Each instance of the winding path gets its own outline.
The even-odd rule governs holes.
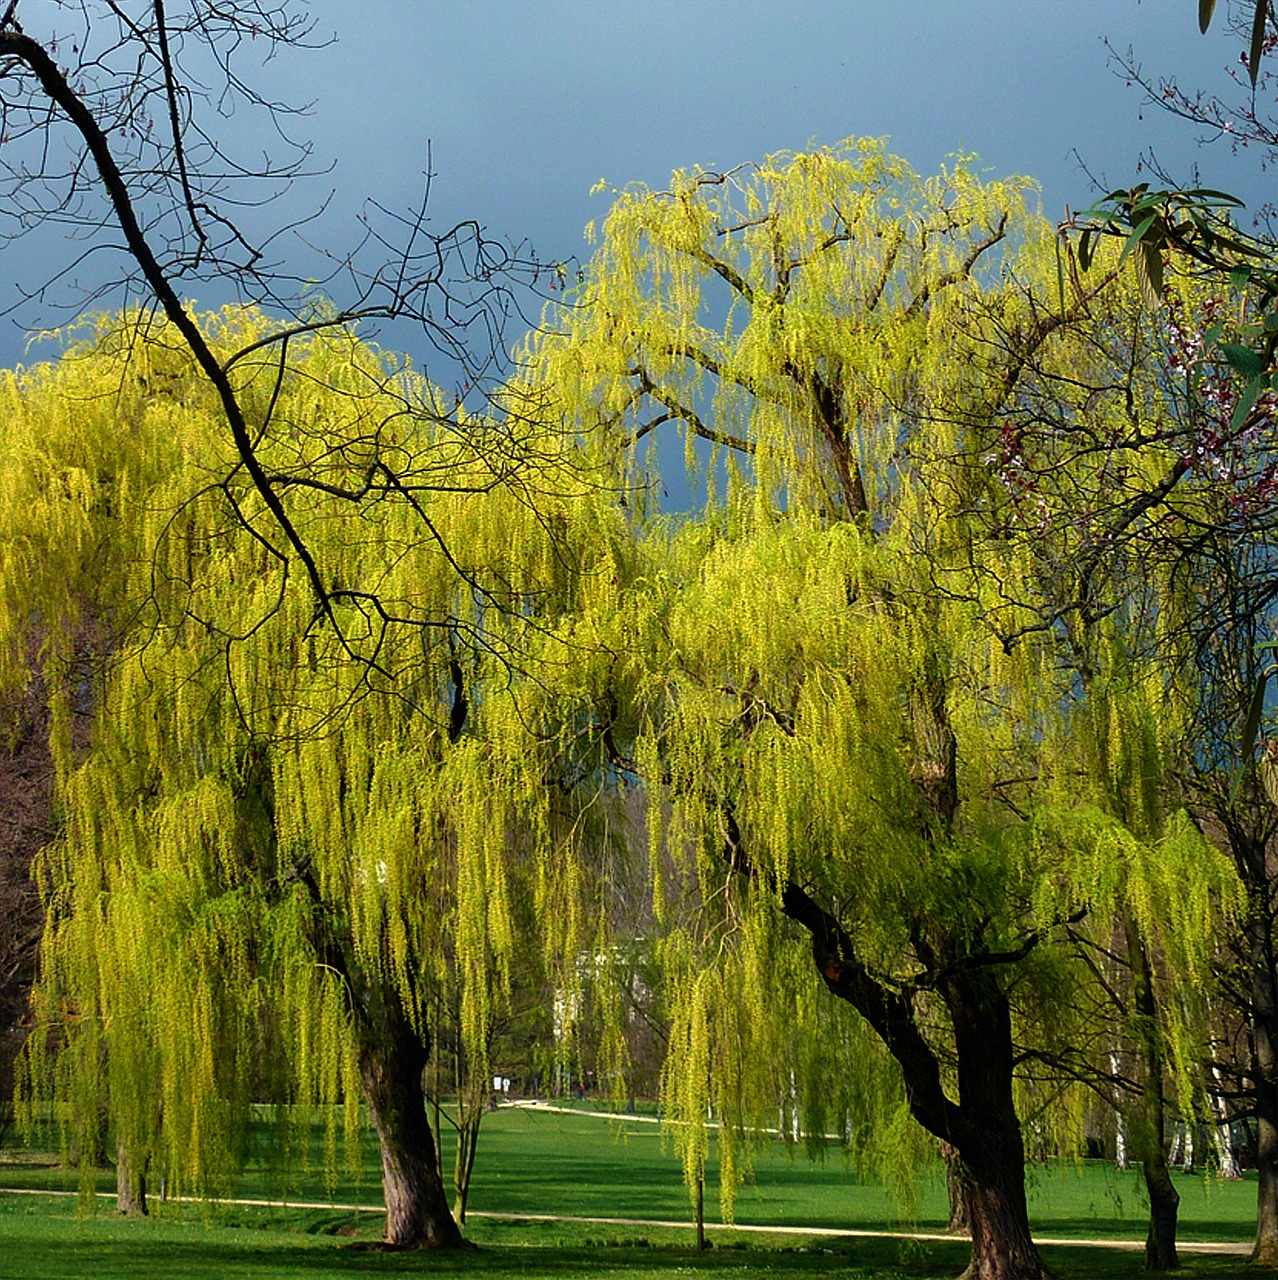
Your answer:
[[[746,1224],[727,1224],[706,1222],[706,1231],[728,1231],[753,1234],[831,1239],[890,1239],[953,1242],[961,1238],[948,1233]],[[514,1222],[572,1223],[691,1230],[693,1225],[685,1220],[645,1219],[634,1218],[469,1211],[466,1217]],[[283,1201],[247,1198],[227,1200],[218,1203],[246,1207],[324,1210],[377,1214],[384,1212],[383,1206],[325,1201]],[[1139,1251],[1144,1249],[1144,1241],[1133,1239],[1088,1239],[1035,1235],[1035,1244],[1046,1246],[1092,1247]],[[1248,1257],[1252,1249],[1251,1242],[1178,1241],[1177,1249],[1186,1253]],[[0,1187],[0,1195],[60,1197],[77,1198],[78,1191],[10,1188]],[[178,1203],[199,1203],[198,1198],[180,1196],[171,1198]],[[114,1192],[96,1192],[99,1199],[115,1199]]]

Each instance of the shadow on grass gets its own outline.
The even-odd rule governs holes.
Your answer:
[[[140,1276],[241,1280],[345,1280],[368,1276],[428,1275],[433,1280],[594,1278],[598,1280],[666,1280],[671,1276],[851,1277],[855,1280],[951,1280],[962,1271],[969,1253],[962,1241],[929,1243],[833,1238],[811,1241],[727,1237],[706,1253],[694,1252],[681,1232],[610,1230],[584,1224],[476,1223],[471,1232],[480,1250],[439,1254],[375,1252],[367,1248],[380,1228],[374,1218],[333,1212],[239,1211],[234,1220],[192,1208],[183,1212],[168,1211],[150,1222],[125,1221],[106,1214],[79,1220],[71,1210],[0,1202],[0,1278],[19,1280],[127,1280]],[[1141,1253],[1102,1248],[1045,1248],[1044,1258],[1062,1280],[1136,1280],[1141,1274]],[[1185,1280],[1239,1280],[1248,1273],[1242,1259],[1185,1257]],[[352,1241],[336,1237],[347,1230],[358,1234]]]

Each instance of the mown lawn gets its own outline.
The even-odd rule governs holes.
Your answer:
[[[73,1202],[0,1197],[0,1276],[17,1280],[133,1280],[137,1277],[216,1277],[228,1280],[331,1280],[378,1275],[424,1274],[443,1280],[489,1276],[544,1280],[578,1277],[602,1280],[653,1280],[674,1276],[862,1277],[877,1280],[949,1280],[962,1270],[968,1250],[960,1241],[914,1245],[896,1241],[717,1236],[714,1249],[699,1255],[689,1247],[689,1232],[476,1220],[468,1232],[480,1248],[472,1253],[437,1256],[385,1253],[369,1247],[379,1231],[375,1220],[325,1211],[236,1209],[170,1205],[147,1222],[123,1221],[106,1214],[78,1218]],[[1136,1280],[1141,1274],[1139,1253],[1098,1247],[1046,1247],[1043,1255],[1062,1280]],[[1248,1273],[1240,1258],[1187,1257],[1182,1276],[1199,1280],[1239,1280]]]
[[[371,1248],[381,1230],[377,1212],[167,1203],[143,1223],[116,1220],[107,1201],[90,1213],[72,1197],[0,1195],[0,1276],[34,1280],[75,1277],[337,1277],[428,1272],[433,1277],[489,1276],[653,1278],[678,1275],[861,1276],[889,1280],[938,1280],[959,1274],[967,1255],[964,1242],[713,1232],[714,1249],[697,1255],[690,1230],[471,1217],[467,1232],[480,1251],[443,1258],[384,1253]],[[486,1118],[470,1203],[473,1213],[691,1220],[690,1204],[676,1161],[654,1124],[513,1108]],[[754,1178],[738,1195],[738,1223],[832,1230],[938,1231],[944,1224],[945,1196],[940,1175],[922,1179],[916,1215],[906,1222],[880,1185],[861,1183],[835,1150],[817,1164],[771,1143],[756,1153]],[[1036,1231],[1042,1237],[1143,1239],[1144,1219],[1138,1176],[1090,1162],[1034,1170],[1030,1208]],[[1255,1187],[1178,1174],[1184,1240],[1246,1240],[1252,1232]],[[298,1159],[287,1179],[289,1199],[377,1205],[379,1197],[371,1144],[360,1176],[341,1171],[331,1193],[325,1188],[318,1134],[304,1172]],[[1063,1280],[1116,1280],[1141,1274],[1138,1251],[1048,1245],[1043,1253]],[[0,1164],[0,1187],[74,1190],[78,1175],[10,1153]],[[277,1150],[264,1126],[236,1194],[249,1198],[277,1198],[282,1190]],[[1185,1275],[1207,1279],[1248,1275],[1241,1258],[1185,1256]],[[103,1173],[98,1186],[113,1190],[113,1175]],[[718,1216],[708,1193],[707,1216]]]

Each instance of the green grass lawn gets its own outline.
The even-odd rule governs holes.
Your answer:
[[[115,1219],[106,1200],[96,1213],[85,1213],[75,1199],[0,1195],[0,1277],[42,1280],[46,1277],[339,1277],[428,1271],[431,1276],[648,1277],[683,1275],[831,1275],[926,1280],[957,1275],[966,1260],[966,1244],[714,1232],[715,1249],[700,1255],[691,1250],[692,1230],[472,1217],[467,1233],[481,1251],[447,1258],[382,1253],[368,1248],[380,1233],[380,1215],[342,1210],[163,1204],[143,1223]],[[654,1124],[511,1108],[486,1118],[470,1200],[473,1213],[691,1220],[691,1209],[676,1160]],[[833,1230],[939,1230],[945,1221],[945,1195],[940,1173],[921,1180],[917,1215],[907,1224],[880,1186],[860,1183],[836,1150],[816,1165],[772,1142],[756,1153],[754,1177],[738,1194],[738,1223]],[[1043,1237],[1143,1239],[1144,1211],[1138,1176],[1089,1162],[1033,1170],[1030,1192],[1034,1230]],[[1246,1240],[1253,1230],[1255,1186],[1178,1175],[1183,1240]],[[371,1141],[365,1150],[367,1170],[359,1179],[342,1172],[329,1195],[316,1148],[306,1173],[297,1166],[288,1179],[290,1199],[377,1205],[379,1192]],[[1140,1274],[1140,1254],[1109,1249],[1046,1246],[1044,1255],[1062,1278],[1115,1280]],[[0,1186],[74,1190],[78,1175],[10,1153],[0,1164]],[[236,1194],[250,1198],[278,1198],[281,1177],[268,1167],[271,1145],[265,1128]],[[1242,1259],[1185,1255],[1187,1277],[1222,1278],[1247,1274]],[[102,1191],[114,1189],[109,1171],[98,1179]]]

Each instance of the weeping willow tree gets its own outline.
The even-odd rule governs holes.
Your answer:
[[[1145,1269],[1172,1270],[1179,1266],[1176,1241],[1179,1197],[1171,1176],[1165,1144],[1167,1121],[1174,1116],[1194,1126],[1205,1109],[1204,1072],[1210,1055],[1212,1000],[1225,937],[1244,913],[1245,895],[1221,852],[1208,844],[1180,804],[1184,794],[1175,783],[1183,766],[1186,739],[1185,702],[1166,663],[1133,664],[1130,634],[1108,625],[1099,643],[1109,650],[1100,666],[1106,673],[1070,711],[1067,750],[1074,752],[1070,803],[1061,795],[1042,819],[1055,839],[1084,851],[1069,880],[1057,881],[1048,891],[1060,894],[1057,911],[1086,907],[1090,918],[1070,932],[1103,1000],[1095,1021],[1110,1043],[1092,1046],[1092,1071],[1123,1119],[1132,1155],[1140,1162],[1149,1203]],[[1095,1068],[1105,1050],[1131,1065],[1126,1072]],[[1085,835],[1088,823],[1100,823],[1094,834]]]
[[[647,785],[657,881],[671,859],[702,897],[695,928],[667,941],[685,991],[665,1082],[691,1181],[703,1170],[705,1103],[713,1098],[730,1175],[732,1134],[791,1092],[775,1046],[791,1034],[875,1036],[895,1066],[895,1086],[914,1121],[958,1151],[973,1235],[971,1278],[1041,1276],[1025,1204],[1023,1114],[1078,1141],[1083,1093],[1062,1045],[1082,1063],[1094,1041],[1092,975],[1075,941],[1078,925],[1128,909],[1197,978],[1235,879],[1229,866],[1184,822],[1127,823],[1093,754],[1081,760],[1073,734],[1092,689],[1061,656],[1074,622],[1091,629],[1113,609],[1053,614],[1051,587],[1090,556],[1126,491],[1152,490],[1170,449],[1134,453],[1119,480],[1104,444],[1161,428],[1139,305],[1112,267],[1064,288],[1047,227],[1028,209],[1029,183],[983,181],[964,160],[925,182],[872,141],[722,172],[677,173],[668,192],[632,188],[618,195],[573,307],[556,315],[528,354],[544,394],[627,469],[641,507],[647,473],[633,446],[676,423],[726,460],[725,501],[671,538],[649,534],[649,562],[610,636],[623,693],[586,689],[601,744]],[[1041,502],[1019,447],[1023,423],[1047,416],[1071,445],[1064,480]],[[815,1002],[821,988],[860,1015],[854,1033]],[[1095,520],[1066,519],[1061,494],[1094,494]],[[855,1050],[830,1055],[835,1075],[858,1055]]]
[[[569,775],[551,773],[513,690],[533,673],[535,646],[523,640],[619,577],[620,527],[567,449],[541,438],[528,473],[508,471],[512,437],[531,428],[514,413],[503,423],[428,412],[433,389],[348,333],[317,334],[289,367],[236,362],[237,397],[274,428],[257,446],[265,468],[311,479],[292,509],[299,532],[371,593],[331,585],[342,626],[320,625],[309,583],[290,581],[254,531],[255,487],[240,474],[218,429],[217,403],[181,344],[154,323],[126,315],[55,365],[4,374],[4,557],[0,634],[6,683],[26,681],[33,646],[50,693],[62,831],[37,864],[48,915],[26,1067],[29,1100],[57,1099],[81,1130],[107,1114],[123,1166],[161,1169],[171,1186],[220,1193],[233,1177],[250,1101],[281,1101],[302,1117],[324,1106],[333,1164],[342,1126],[353,1143],[363,1100],[380,1144],[390,1243],[437,1246],[461,1241],[444,1194],[421,1078],[431,1049],[428,991],[446,982],[459,992],[463,1040],[482,1070],[489,1025],[508,995],[513,970],[558,963],[586,947],[597,916],[586,908],[594,814],[582,811]],[[261,315],[236,310],[204,321],[206,340],[219,351],[250,349],[268,327]],[[398,461],[399,498],[351,510],[342,495],[386,452]],[[92,719],[87,741],[72,729],[76,717]]]
[[[1140,440],[1141,428],[1159,416],[1137,398],[1128,439],[1161,458],[1162,471],[1145,470],[1143,495],[1120,457],[1108,469],[1118,497],[1111,509],[1137,518],[1107,521],[1113,533],[1109,547],[1098,555],[1097,528],[1073,564],[1063,565],[1050,591],[1055,605],[1074,619],[1070,648],[1085,648],[1083,616],[1113,608],[1123,620],[1123,651],[1156,658],[1162,708],[1155,740],[1162,757],[1174,759],[1179,786],[1200,822],[1232,859],[1247,897],[1239,928],[1223,936],[1220,966],[1226,977],[1215,995],[1228,1024],[1211,1028],[1212,1048],[1201,1068],[1214,1084],[1213,1114],[1248,1116],[1255,1121],[1258,1210],[1254,1262],[1265,1264],[1278,1259],[1278,1088],[1274,950],[1275,886],[1270,850],[1275,817],[1262,785],[1272,747],[1257,768],[1256,751],[1272,733],[1271,665],[1274,634],[1274,457],[1270,443],[1275,399],[1250,369],[1234,367],[1256,334],[1255,313],[1246,297],[1227,292],[1213,274],[1181,261],[1168,268],[1156,312],[1162,373],[1157,390],[1161,411],[1175,414],[1160,444]],[[1041,423],[1026,431],[1025,450],[1045,455],[1062,447],[1048,423]],[[1149,805],[1126,800],[1126,811],[1148,812]],[[1222,1053],[1221,1042],[1232,1037],[1243,1047]],[[1081,526],[1085,533],[1095,517],[1088,511]],[[1098,665],[1084,657],[1080,671]]]

